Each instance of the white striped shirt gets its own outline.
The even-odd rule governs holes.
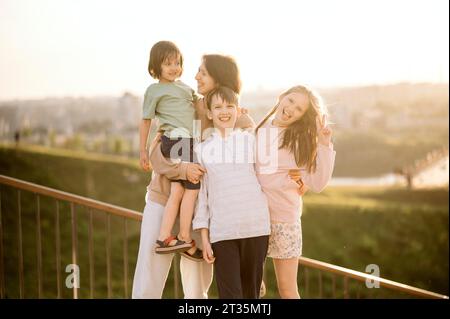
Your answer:
[[[263,192],[257,178],[254,166],[255,150],[255,140],[254,135],[237,129],[224,139],[218,133],[214,133],[205,141],[199,144],[194,148],[200,163],[208,171],[203,176],[202,182],[195,211],[195,216],[193,220],[193,229],[209,228],[210,243],[226,240],[256,237],[270,234],[270,224],[269,211],[266,197]]]

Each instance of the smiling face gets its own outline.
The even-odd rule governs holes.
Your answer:
[[[178,78],[180,77],[182,69],[181,64],[181,57],[178,55],[169,55],[169,56],[165,58],[161,65],[161,74],[159,80],[163,83],[168,83],[173,82]]]
[[[303,93],[294,92],[286,95],[280,100],[278,107],[276,111],[274,121],[279,126],[286,127],[298,120],[303,116],[308,109],[310,104],[309,99],[307,95]]]
[[[197,81],[197,90],[199,94],[205,95],[209,92],[213,90],[217,85],[215,81],[210,75],[207,70],[205,64],[205,62],[202,62],[195,77]]]
[[[235,125],[237,117],[237,105],[234,103],[225,101],[222,97],[218,95],[214,95],[211,99],[211,103],[210,108],[207,113],[209,118],[213,121],[214,128],[219,129],[223,134],[226,129],[232,130]]]

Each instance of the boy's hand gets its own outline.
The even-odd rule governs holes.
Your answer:
[[[145,171],[149,171],[150,170],[149,157],[147,150],[145,150],[140,152],[140,164],[141,168]]]
[[[212,248],[209,242],[205,242],[204,240],[203,245],[203,257],[206,262],[210,264],[214,263],[215,259]]]

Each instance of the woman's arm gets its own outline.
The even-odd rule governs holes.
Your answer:
[[[155,137],[150,148],[150,161],[152,165],[153,170],[160,175],[164,175],[169,179],[176,180],[180,179],[184,180],[188,180],[193,183],[197,183],[206,170],[200,165],[194,163],[184,162],[174,162],[164,157],[161,151],[161,143],[160,139],[161,133],[158,133]]]
[[[161,148],[161,140],[160,142],[161,133],[157,133],[150,147],[150,154],[149,156],[152,167],[155,172],[161,175],[165,175],[167,178],[176,180],[181,179],[186,180],[186,172],[188,163],[184,162],[174,162],[166,158],[162,155]]]

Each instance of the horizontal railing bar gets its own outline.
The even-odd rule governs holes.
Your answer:
[[[32,183],[1,175],[0,176],[0,183],[35,193],[40,194],[67,201],[116,215],[129,218],[140,221],[142,220],[142,214],[139,212],[114,205],[76,195]]]
[[[380,283],[380,286],[394,290],[401,291],[415,296],[438,299],[449,299],[448,296],[436,293],[422,289],[403,284],[390,280],[389,280],[346,268],[331,264],[304,257],[299,257],[299,264],[309,267],[345,276],[361,281],[371,280],[372,281],[376,281]]]

